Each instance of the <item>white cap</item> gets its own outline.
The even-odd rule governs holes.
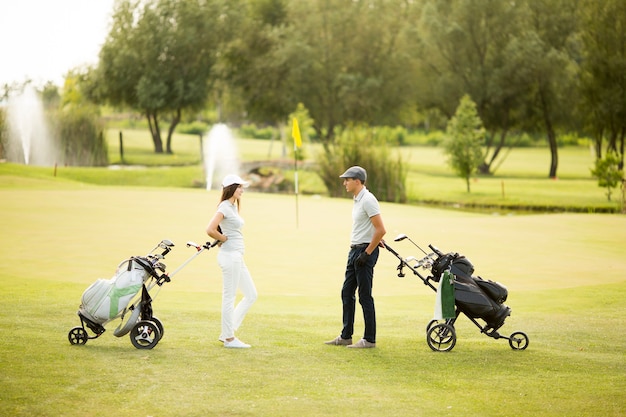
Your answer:
[[[244,188],[249,186],[249,182],[245,181],[240,177],[236,175],[232,174],[230,174],[225,176],[222,182],[222,186],[225,187],[235,184],[243,185],[245,187]]]

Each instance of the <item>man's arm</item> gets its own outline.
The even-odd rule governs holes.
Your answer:
[[[379,244],[386,233],[386,230],[383,223],[382,216],[379,214],[371,217],[370,219],[375,230],[372,240],[368,246],[365,251],[369,256]]]

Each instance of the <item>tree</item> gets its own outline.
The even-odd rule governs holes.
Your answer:
[[[317,138],[321,141],[326,151],[333,140],[336,128],[353,123],[365,123],[371,125],[392,124],[399,110],[405,108],[411,101],[414,95],[414,87],[409,32],[412,28],[413,14],[416,9],[411,2],[400,0],[387,1],[383,0],[355,1],[333,0],[313,0],[303,2],[294,0],[288,3],[288,24],[280,28],[282,42],[273,51],[273,58],[289,67],[283,93],[293,98],[293,103],[302,103],[309,111],[313,120]]]
[[[626,2],[619,0],[606,0],[600,1],[582,0],[579,10],[579,16],[581,23],[581,37],[584,47],[580,78],[582,99],[581,104],[581,114],[585,117],[586,126],[590,131],[595,143],[596,157],[601,160],[603,152],[603,141],[607,139],[606,150],[615,152],[619,160],[619,168],[624,169],[624,152],[626,129]]]
[[[163,153],[163,143],[160,123],[168,116],[170,122],[166,143],[166,152],[172,153],[171,141],[174,130],[181,119],[183,110],[195,111],[203,106],[210,90],[212,72],[221,41],[229,22],[229,18],[236,8],[236,1],[163,0],[152,0],[140,1],[122,0],[116,4],[111,30],[100,52],[100,63],[89,75],[86,91],[92,99],[141,111],[148,121],[156,153]]]
[[[521,127],[529,131],[537,130],[545,132],[551,156],[548,177],[557,178],[558,158],[557,129],[575,125],[571,122],[574,106],[576,89],[573,81],[576,77],[578,67],[574,59],[579,51],[573,47],[577,33],[576,20],[576,3],[569,0],[526,0],[526,12],[522,15],[524,31],[515,35],[507,45],[507,51],[510,82],[526,87],[520,95],[523,99]]]
[[[461,100],[456,112],[453,118],[449,122],[446,129],[447,138],[444,144],[444,150],[448,157],[448,162],[459,177],[466,179],[467,192],[470,192],[470,177],[477,169],[483,160],[483,156],[482,145],[484,144],[485,130],[476,109],[476,105],[467,94]]]
[[[518,69],[507,66],[506,47],[513,35],[521,31],[519,18],[522,8],[518,2],[506,2],[498,0],[454,0],[448,1],[426,0],[424,5],[419,24],[419,48],[417,52],[421,76],[417,99],[419,106],[424,109],[437,109],[448,118],[452,117],[461,97],[468,93],[475,102],[478,113],[488,132],[483,162],[480,167],[481,172],[488,174],[505,145],[508,132],[519,124],[522,93],[526,86],[511,82],[512,74]]]
[[[290,63],[276,56],[275,52],[284,41],[280,28],[288,22],[285,0],[251,0],[243,3],[244,8],[240,16],[238,34],[225,46],[222,62],[222,76],[234,92],[242,97],[244,109],[248,121],[260,123],[278,124],[284,121],[285,115],[294,110],[297,104],[286,85],[290,67]]]
[[[591,171],[592,175],[598,179],[598,186],[607,188],[607,194],[608,201],[611,201],[612,188],[615,188],[618,184],[622,183],[624,174],[622,169],[619,168],[619,164],[620,160],[614,151],[609,151],[604,158],[596,159],[595,166]]]

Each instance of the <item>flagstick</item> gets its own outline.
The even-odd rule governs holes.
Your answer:
[[[298,178],[297,157],[297,148],[294,144],[294,157],[295,179],[295,187],[296,209],[296,226],[298,229],[299,225],[299,220],[298,199]]]
[[[297,229],[299,226],[298,200],[298,175],[297,158],[298,160],[297,152],[298,148],[302,146],[301,137],[297,120],[294,116],[293,121],[292,132],[292,136],[294,140],[294,160],[295,182],[296,209],[296,223]]]

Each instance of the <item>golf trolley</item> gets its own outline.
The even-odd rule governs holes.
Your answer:
[[[105,331],[104,325],[120,317],[121,321],[113,333],[117,337],[121,337],[129,333],[131,342],[137,349],[152,349],[163,338],[164,330],[162,322],[152,314],[152,301],[165,282],[170,282],[171,278],[202,252],[215,246],[218,242],[206,243],[201,246],[189,241],[186,246],[195,248],[196,252],[171,274],[166,272],[166,266],[161,262],[175,245],[169,240],[165,239],[158,243],[145,257],[132,257],[121,262],[118,266],[114,276],[110,280],[99,279],[86,289],[81,298],[81,304],[77,313],[82,325],[71,329],[67,336],[71,345],[85,345],[88,340],[100,337]],[[94,335],[89,335],[88,328]]]
[[[508,291],[504,286],[496,282],[472,276],[474,268],[470,261],[462,255],[452,252],[445,254],[432,245],[428,245],[432,252],[428,253],[423,250],[405,234],[401,234],[393,240],[397,242],[407,239],[426,255],[420,259],[413,257],[403,258],[392,248],[385,243],[386,248],[399,259],[398,272],[398,277],[404,277],[404,267],[408,268],[428,286],[437,293],[437,288],[432,282],[439,283],[445,272],[450,273],[453,278],[455,317],[440,320],[434,319],[429,322],[426,328],[426,341],[431,350],[444,352],[452,350],[456,343],[456,333],[454,325],[461,312],[480,329],[481,333],[495,339],[507,339],[511,348],[515,350],[525,350],[529,343],[529,337],[523,332],[515,332],[507,337],[499,334],[498,331],[511,312],[510,308],[503,304],[507,299]],[[418,269],[428,269],[432,275],[425,277],[420,273]],[[478,320],[484,321],[483,325]]]

